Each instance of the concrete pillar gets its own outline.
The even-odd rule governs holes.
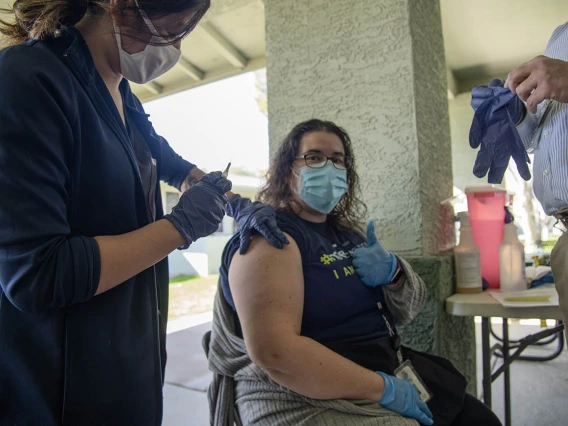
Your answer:
[[[446,71],[439,4],[439,0],[284,0],[265,0],[267,47],[268,95],[270,142],[272,151],[293,125],[310,118],[329,119],[346,128],[354,143],[358,171],[361,177],[364,200],[369,208],[369,218],[375,218],[378,235],[383,244],[392,251],[405,255],[433,254],[450,247],[453,241],[453,229],[449,215],[442,214],[439,202],[452,195],[451,145],[448,112]]]
[[[447,72],[445,63],[439,0],[265,0],[268,100],[270,147],[272,152],[296,123],[312,118],[331,120],[345,128],[353,139],[358,172],[362,182],[363,198],[369,209],[369,219],[376,219],[378,239],[391,251],[406,256],[418,256],[411,259],[426,282],[429,290],[429,299],[424,311],[403,333],[406,344],[447,356],[460,366],[475,390],[475,346],[473,321],[450,318],[443,311],[444,298],[451,294],[454,281],[451,258],[430,256],[451,248],[453,241],[453,218],[451,212],[441,210],[440,202],[452,196],[452,166],[447,94]]]

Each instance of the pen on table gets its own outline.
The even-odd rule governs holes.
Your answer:
[[[504,300],[510,302],[546,302],[550,300],[552,296],[548,295],[535,295],[531,296],[527,295],[528,296],[515,296],[505,297]]]

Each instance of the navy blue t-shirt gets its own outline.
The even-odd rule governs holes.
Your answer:
[[[341,342],[367,342],[383,338],[388,336],[388,329],[382,316],[383,312],[394,329],[394,323],[385,302],[382,287],[372,288],[365,285],[356,272],[352,264],[352,253],[355,248],[366,246],[365,239],[360,235],[329,223],[313,223],[304,220],[295,215],[279,212],[277,218],[280,229],[290,235],[298,245],[301,254],[304,280],[304,304],[301,334],[322,343]],[[228,243],[224,251],[220,274],[222,288],[225,299],[235,309],[228,280],[228,268],[235,252],[238,250],[240,238],[238,232]],[[381,302],[383,309],[382,314],[377,307],[377,302]]]

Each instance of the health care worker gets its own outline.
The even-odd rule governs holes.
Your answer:
[[[544,56],[538,56],[530,61],[519,66],[510,72],[506,82],[493,80],[489,86],[499,85],[508,88],[518,95],[507,106],[508,112],[519,134],[526,149],[534,152],[534,163],[533,172],[534,178],[533,189],[546,214],[556,217],[568,230],[568,22],[555,29],[547,45]],[[565,325],[568,321],[568,232],[564,232],[551,252],[551,266]],[[491,95],[491,87],[480,86],[473,89],[471,104],[475,110]],[[495,142],[494,136],[487,139]],[[488,161],[494,160],[488,157]]]
[[[0,52],[0,425],[159,425],[162,417],[162,388],[166,358],[165,345],[168,297],[167,254],[215,231],[224,216],[230,182],[218,172],[206,174],[176,154],[164,139],[157,135],[137,98],[132,94],[128,81],[145,84],[171,69],[180,60],[180,43],[209,8],[209,0],[17,0],[13,6],[15,24],[3,23],[1,29],[12,46]],[[230,209],[238,224],[248,235],[257,230],[280,248],[285,241],[273,222],[273,212],[269,207],[234,196]],[[160,179],[185,192],[171,214],[163,216],[159,186]]]

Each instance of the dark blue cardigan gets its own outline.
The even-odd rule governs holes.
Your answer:
[[[148,221],[137,163],[125,129],[110,95],[96,69],[86,43],[76,30],[70,29],[58,38],[40,42],[34,41],[4,49],[0,56],[0,425],[159,425],[162,417],[162,386],[165,363],[165,327],[168,303],[168,268],[166,259],[103,295],[94,297],[100,277],[100,254],[94,236],[123,234],[147,225]],[[138,126],[156,160],[160,179],[179,188],[193,165],[174,153],[166,141],[155,133],[139,101],[131,92],[127,80],[121,86],[127,116]],[[163,216],[159,186],[156,191],[157,217]]]

